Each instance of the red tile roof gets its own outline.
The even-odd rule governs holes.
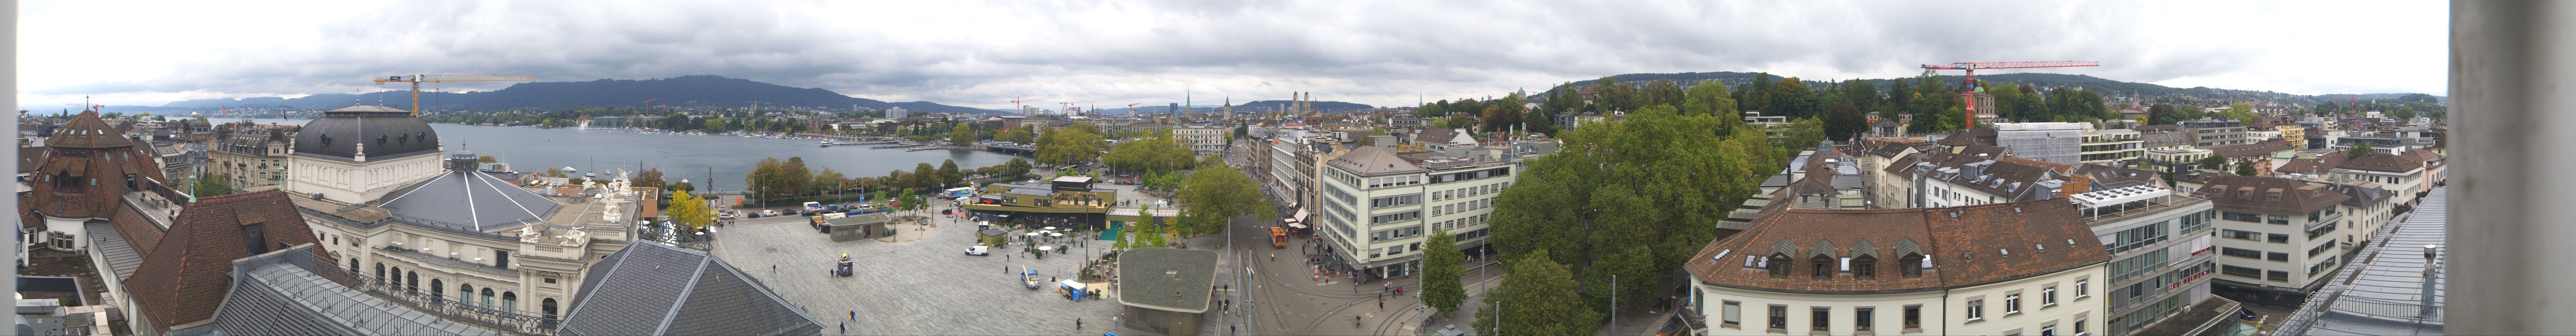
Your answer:
[[[2403,173],[2422,168],[2424,161],[2420,159],[2402,159],[2395,155],[2382,152],[2375,152],[2345,161],[2335,168],[2380,172]]]
[[[118,141],[126,146],[98,147],[111,142],[100,140],[90,140],[91,146],[50,146],[43,161],[30,175],[31,195],[34,207],[27,210],[61,218],[101,218],[111,216],[115,208],[121,207],[121,196],[126,192],[126,177],[131,174],[141,184],[143,179],[167,181],[150,153],[119,137]],[[85,119],[96,123],[95,114],[84,114],[74,119],[76,124]],[[58,187],[60,181],[70,181],[69,187]]]
[[[2104,262],[2110,257],[2073,205],[2061,200],[2038,200],[1957,207],[1853,210],[1790,209],[1767,214],[1746,231],[1709,244],[1683,266],[1701,281],[1722,286],[1788,292],[1856,293],[1923,291],[1976,285],[2040,275]],[[1875,280],[1859,280],[1848,274],[1838,274],[1830,279],[1814,279],[1807,260],[1820,254],[1835,259],[1868,255],[1877,259]],[[1746,256],[1766,257],[1775,254],[1786,255],[1790,263],[1790,277],[1774,278],[1764,269],[1743,266]],[[1935,267],[1911,278],[1902,276],[1901,260],[1916,253],[1930,256]]]
[[[2319,210],[2337,204],[2350,197],[2340,193],[2328,192],[2323,187],[2281,177],[2261,177],[2218,175],[2209,178],[2201,189],[2194,191],[2197,195],[2210,199],[2218,209],[2251,211],[2273,213],[2304,213]]]
[[[253,256],[245,241],[246,225],[260,225],[265,247],[274,248],[317,243],[285,191],[268,190],[258,192],[202,198],[184,209],[174,224],[146,254],[138,272],[126,281],[129,291],[157,332],[166,332],[173,326],[201,321],[211,317],[221,304],[231,285],[234,260]]]

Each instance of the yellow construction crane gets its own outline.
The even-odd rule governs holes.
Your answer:
[[[411,107],[411,113],[414,117],[419,115],[419,82],[481,82],[504,81],[535,81],[535,77],[502,75],[472,74],[426,75],[417,74],[406,76],[389,76],[384,79],[372,80],[378,84],[393,82],[409,82],[410,86],[412,102]]]

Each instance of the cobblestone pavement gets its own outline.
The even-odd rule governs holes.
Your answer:
[[[836,243],[808,227],[800,216],[741,220],[722,229],[713,254],[741,268],[822,323],[826,334],[876,335],[883,334],[990,335],[1148,334],[1130,330],[1113,330],[1110,320],[1121,309],[1113,294],[1077,302],[1062,298],[1049,283],[1036,290],[1027,289],[1017,276],[1023,266],[1060,279],[1072,279],[1086,258],[1051,253],[1044,260],[1025,257],[1018,242],[997,249],[993,256],[965,256],[962,251],[973,244],[972,224],[941,223],[924,239],[896,244],[867,239]],[[1204,322],[1203,334],[1222,335],[1233,320],[1211,312]],[[854,259],[854,275],[846,278],[828,275],[842,252]],[[1109,248],[1108,241],[1090,241],[1088,256]],[[1075,251],[1086,251],[1081,242],[1072,242]],[[1082,318],[1082,329],[1075,330],[1075,319]],[[776,266],[776,273],[763,269]]]

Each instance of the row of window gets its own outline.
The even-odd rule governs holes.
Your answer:
[[[1808,330],[1817,333],[1830,332],[1834,324],[1835,307],[1810,307]],[[1850,322],[1854,332],[1871,332],[1875,330],[1877,318],[1874,307],[1852,307]],[[1768,305],[1765,327],[1775,333],[1785,333],[1789,327],[1789,305]],[[1923,327],[1923,305],[1904,305],[1901,310],[1900,325],[1904,332],[1919,332]],[[1742,302],[1722,301],[1720,327],[1741,328]],[[1968,323],[1983,322],[1986,302],[1981,298],[1973,298],[1962,308]],[[2021,293],[2015,292],[2006,295],[2001,302],[2006,316],[2020,315],[2023,311]],[[2058,306],[2056,286],[2041,290],[2041,308],[2052,308]],[[2071,331],[2078,334],[2086,333],[2087,314],[2078,313]],[[2040,335],[2056,335],[2056,321],[2049,321],[2040,327]],[[2079,293],[2076,298],[2081,299],[2090,297]]]
[[[2250,241],[2277,243],[2289,243],[2289,235],[2276,233],[2262,233],[2262,232],[2222,229],[2220,236],[2226,238]]]
[[[1370,238],[1371,242],[1387,240],[1400,239],[1414,236],[1418,236],[1422,234],[1422,228],[1418,226],[1413,227],[1392,229],[1381,231],[1373,232]]]
[[[1879,261],[1875,256],[1865,254],[1856,257],[1839,259],[1819,254],[1809,259],[1811,278],[1821,280],[1831,280],[1839,273],[1848,273],[1858,280],[1868,280],[1875,279],[1875,271]],[[1748,267],[1764,268],[1773,278],[1787,278],[1790,273],[1790,258],[1783,254],[1775,253],[1768,258],[1748,260]],[[1919,277],[1924,269],[1929,268],[1923,255],[1908,253],[1897,262],[1903,277]]]
[[[1463,218],[1438,222],[1433,224],[1433,230],[1445,230],[1458,228],[1463,226],[1472,225],[1485,222],[1490,218],[1491,214],[1479,214],[1481,215],[1469,216]],[[1468,238],[1460,237],[1461,241]]]
[[[1512,168],[1508,167],[1499,168],[1476,171],[1454,173],[1433,175],[1431,179],[1431,184],[1443,183],[1484,178],[1506,176],[1510,175]]]
[[[2280,262],[2285,262],[2289,261],[2289,254],[2281,252],[2266,252],[2257,250],[2228,247],[2221,248],[2222,255],[2232,257]]]
[[[1421,211],[1407,211],[1405,212],[1382,215],[1372,216],[1370,224],[1374,225],[1379,224],[1419,219],[1421,216]]]
[[[1438,206],[1433,207],[1433,215],[1443,215],[1486,208],[1492,206],[1497,199],[1489,198],[1466,201]]]
[[[1502,189],[1507,188],[1510,182],[1500,182],[1484,185],[1458,188],[1450,190],[1432,192],[1432,199],[1437,200],[1468,196],[1478,195],[1486,193],[1497,192]]]
[[[1398,176],[1380,178],[1369,178],[1366,187],[1371,189],[1385,187],[1419,184],[1423,182],[1422,176],[1414,175]]]
[[[468,283],[459,282],[455,301],[461,305],[517,314],[518,295],[513,291],[499,291],[496,297],[494,288],[487,286],[478,288]],[[379,282],[389,287],[403,290],[410,293],[422,293],[420,286],[422,284],[417,270],[405,270],[398,266],[389,267],[382,263],[376,263],[374,267],[375,277],[370,279],[371,282]],[[444,279],[433,277],[428,281],[429,289],[425,294],[429,295],[434,303],[446,303],[450,298],[445,296]],[[558,308],[557,300],[553,298],[546,298],[541,301],[542,318],[551,320],[557,318]],[[360,273],[359,262],[356,258],[347,258],[346,263],[352,273]],[[544,278],[545,283],[557,283],[556,278]],[[480,300],[475,300],[479,292]]]
[[[1371,200],[1371,209],[1384,208],[1404,205],[1421,204],[1423,199],[1422,195],[1416,194],[1411,195],[1405,195],[1376,198]]]

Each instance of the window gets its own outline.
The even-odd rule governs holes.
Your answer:
[[[1740,328],[1740,320],[1741,306],[1740,302],[1734,301],[1723,301],[1722,306],[1722,326]]]
[[[545,283],[557,283],[558,280],[555,278],[544,278],[543,281]]]
[[[1769,305],[1768,328],[1779,332],[1785,332],[1787,319],[1786,314],[1787,307],[1783,305]]]
[[[1784,255],[1775,253],[1768,258],[1764,259],[1762,267],[1766,268],[1770,276],[1776,278],[1784,278],[1788,276],[1788,263],[1790,260]]]
[[[1918,330],[1922,328],[1921,310],[1921,305],[1908,305],[1903,307],[1902,326],[1908,330]]]
[[[2266,271],[2267,280],[2274,281],[2289,281],[2288,273],[2285,271]]]
[[[1831,308],[1827,307],[1813,307],[1811,313],[1811,331],[1822,332],[1830,331],[1830,312]]]
[[[2006,294],[2003,300],[2003,303],[2006,315],[2016,315],[2021,313],[2020,304],[2020,294]]]
[[[2246,222],[2261,222],[2261,216],[2257,214],[2236,212],[2223,212],[2222,218],[2226,220]]]
[[[2271,234],[2267,234],[2267,241],[2271,243],[2288,243],[2290,235],[2285,234],[2273,233]]]
[[[543,317],[550,320],[557,318],[558,306],[557,300],[553,298],[546,298],[541,301]]]
[[[495,260],[493,266],[497,267],[506,268],[511,267],[510,260],[510,251],[503,250],[501,251],[495,251]]]
[[[2086,330],[2085,326],[2087,321],[2083,315],[2078,315],[2071,327],[2072,327],[2071,331],[2078,335],[2086,334]]]
[[[1854,331],[1870,331],[1874,330],[1874,307],[1856,307],[1854,317]]]
[[[1856,279],[1866,280],[1875,279],[1874,273],[1876,260],[1874,256],[1868,255],[1863,255],[1852,259],[1852,272]]]
[[[2255,279],[2260,279],[2262,270],[2254,268],[2245,267],[2230,265],[2222,265],[2221,269],[2221,273],[2225,275]]]
[[[2044,326],[2040,329],[2039,336],[2055,336],[2056,327],[2054,324]]]
[[[2057,306],[2057,287],[2053,286],[2043,288],[2041,292],[2041,302],[2044,308]]]
[[[2226,238],[2244,240],[2255,240],[2258,232],[2234,230],[2226,230],[2222,229],[2221,236]]]
[[[2089,297],[2089,279],[2079,279],[2075,281],[2075,299],[2080,300]]]
[[[2282,225],[2290,224],[2289,217],[2285,215],[2267,215],[2267,223],[2271,224]]]
[[[75,236],[70,234],[59,232],[49,232],[49,246],[59,250],[72,250],[76,241]]]
[[[1907,278],[1920,277],[1923,270],[1923,263],[1925,259],[1923,255],[1910,253],[1900,259],[1900,265],[1902,272],[1902,276]]]
[[[1969,300],[1965,309],[1965,314],[1967,321],[1972,322],[1983,321],[1983,309],[1984,300]]]
[[[2222,249],[2222,255],[2226,255],[2226,256],[2259,260],[2263,258],[2261,251],[2228,247]]]
[[[240,228],[248,253],[254,255],[267,253],[270,249],[264,244],[264,240],[263,224],[249,224]]]
[[[1833,278],[1836,266],[1835,259],[1822,255],[1818,255],[1811,258],[1812,272],[1812,278],[1822,280],[1829,280]]]
[[[2285,262],[2289,261],[2289,254],[2281,252],[2268,252],[2267,254],[2268,260],[2278,262]]]
[[[501,297],[501,309],[507,312],[516,313],[516,303],[518,299],[514,292],[504,292]]]

